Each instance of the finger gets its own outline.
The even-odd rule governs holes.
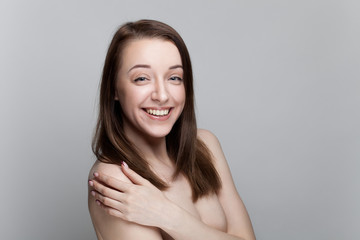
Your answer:
[[[103,204],[98,200],[96,200],[96,204],[99,206],[106,212],[110,215],[123,219],[124,219],[124,214],[120,211],[116,209],[109,207]]]
[[[116,190],[104,185],[96,180],[91,180],[91,184],[90,183],[88,184],[92,185],[92,186],[94,190],[109,198],[111,198],[118,201],[122,201],[123,195],[124,193],[120,191]]]
[[[115,178],[99,172],[95,172],[94,175],[95,179],[114,189],[118,190],[123,192],[127,190],[132,184],[124,182]]]
[[[134,171],[128,167],[128,165],[123,161],[121,165],[122,172],[135,184],[140,185],[149,185],[150,183],[150,182],[142,177]]]
[[[105,196],[101,194],[100,193],[95,191],[91,191],[91,195],[94,197],[96,202],[98,201],[103,205],[112,208],[121,212],[123,211],[124,207],[124,206],[121,202]]]

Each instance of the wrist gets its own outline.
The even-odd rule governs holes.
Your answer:
[[[173,231],[173,230],[178,228],[180,223],[181,223],[181,217],[183,209],[178,206],[174,203],[172,201],[168,200],[168,204],[165,204],[162,213],[162,221],[160,226],[158,226],[158,227],[167,232],[169,231]]]

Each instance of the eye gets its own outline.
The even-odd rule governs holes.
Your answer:
[[[176,81],[182,81],[182,78],[181,78],[177,76],[173,76],[169,78],[169,80]]]
[[[142,82],[147,80],[147,78],[145,77],[139,77],[135,79],[134,82]]]

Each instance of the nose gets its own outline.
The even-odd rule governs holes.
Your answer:
[[[165,81],[161,80],[157,80],[159,81],[155,81],[154,85],[154,89],[151,96],[152,98],[152,100],[156,101],[162,104],[167,102],[169,98],[169,94],[167,89]]]

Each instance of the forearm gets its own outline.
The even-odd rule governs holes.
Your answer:
[[[172,237],[176,240],[230,240],[252,240],[255,238],[249,237],[249,238],[231,235],[213,228],[212,228],[205,224],[200,220],[196,218],[189,213],[183,209],[174,204],[171,207],[170,213],[168,218],[160,228],[166,232]]]

